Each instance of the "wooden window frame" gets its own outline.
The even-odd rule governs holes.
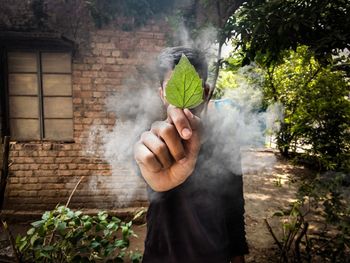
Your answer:
[[[2,83],[0,83],[0,93],[4,98],[2,101],[3,106],[2,113],[3,120],[2,121],[2,135],[11,135],[10,128],[10,109],[9,102],[10,96],[8,78],[10,73],[8,67],[8,63],[7,54],[11,52],[30,52],[36,54],[37,68],[37,72],[13,72],[15,73],[22,74],[27,73],[31,74],[36,73],[37,77],[38,92],[36,97],[38,98],[39,104],[39,112],[38,116],[39,120],[39,135],[40,139],[19,139],[13,138],[10,140],[22,142],[35,141],[41,141],[74,142],[74,107],[71,108],[73,109],[72,116],[73,125],[72,130],[72,138],[62,139],[52,139],[44,138],[45,132],[45,119],[70,119],[68,118],[45,118],[44,113],[44,98],[49,97],[64,98],[64,97],[73,99],[73,86],[71,83],[71,95],[43,95],[43,74],[68,75],[72,77],[73,69],[71,66],[71,73],[55,72],[51,72],[47,73],[43,72],[42,67],[42,53],[65,53],[70,55],[70,61],[72,67],[72,65],[73,54],[72,50],[55,48],[57,49],[53,49],[19,48],[2,48],[1,53],[2,51],[2,59],[1,63],[3,68]],[[25,95],[29,97],[32,95]]]

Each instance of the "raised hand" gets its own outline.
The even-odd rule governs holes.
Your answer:
[[[134,157],[140,168],[142,175],[151,188],[155,191],[167,191],[183,183],[192,173],[196,164],[197,158],[201,145],[200,141],[201,123],[200,118],[194,115],[187,109],[183,110],[170,105],[167,110],[167,120],[153,123],[151,130],[143,133],[140,139],[134,146]]]

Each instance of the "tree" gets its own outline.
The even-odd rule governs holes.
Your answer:
[[[239,67],[254,62],[266,72],[265,95],[265,103],[281,102],[285,108],[285,116],[278,134],[278,146],[282,154],[287,156],[292,152],[296,152],[298,147],[304,148],[304,157],[316,159],[320,168],[331,169],[348,169],[350,130],[350,104],[348,96],[349,92],[350,61],[349,57],[350,41],[350,2],[343,0],[251,0],[244,3],[227,21],[225,28],[226,35],[231,38],[233,45],[237,47],[236,51],[226,62],[229,68],[235,71]]]
[[[291,152],[296,152],[301,149],[304,153],[304,158],[314,159],[320,168],[329,170],[338,169],[350,169],[350,103],[348,97],[349,84],[344,73],[340,71],[332,71],[330,66],[325,67],[317,61],[310,50],[307,47],[303,46],[297,48],[296,52],[292,51],[285,52],[283,60],[275,67],[266,69],[265,99],[270,102],[279,101],[284,105],[284,121],[278,134],[277,140],[280,151],[286,156]]]
[[[300,45],[307,45],[314,53],[316,58],[324,64],[332,63],[331,56],[335,54],[339,54],[339,50],[350,49],[350,2],[346,0],[278,0],[272,1],[264,0],[253,0],[245,2],[226,24],[227,31],[234,35],[239,40],[237,44],[242,47],[245,54],[244,64],[254,60],[257,55],[264,54],[267,64],[280,60],[284,50],[295,50]]]

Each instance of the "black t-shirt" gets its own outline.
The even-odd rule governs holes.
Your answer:
[[[201,148],[194,173],[182,184],[177,187],[166,192],[155,192],[148,187],[150,204],[147,215],[147,236],[145,242],[145,247],[143,263],[185,263],[189,262],[212,263],[228,263],[232,257],[247,254],[248,249],[245,237],[244,218],[244,208],[243,187],[239,157],[234,160],[227,159],[227,156],[220,156],[221,148],[225,146],[206,142]],[[236,174],[231,171],[233,166]]]

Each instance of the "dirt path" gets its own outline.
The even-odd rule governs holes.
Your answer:
[[[272,237],[267,229],[264,219],[268,219],[273,229],[280,229],[278,220],[271,218],[274,213],[282,207],[286,207],[290,202],[294,200],[296,189],[295,185],[290,185],[289,177],[297,173],[302,171],[282,160],[278,160],[274,152],[270,151],[247,151],[242,156],[243,177],[244,183],[245,209],[246,233],[250,249],[250,253],[246,258],[246,262],[271,262],[269,255],[273,255],[275,245]]]

